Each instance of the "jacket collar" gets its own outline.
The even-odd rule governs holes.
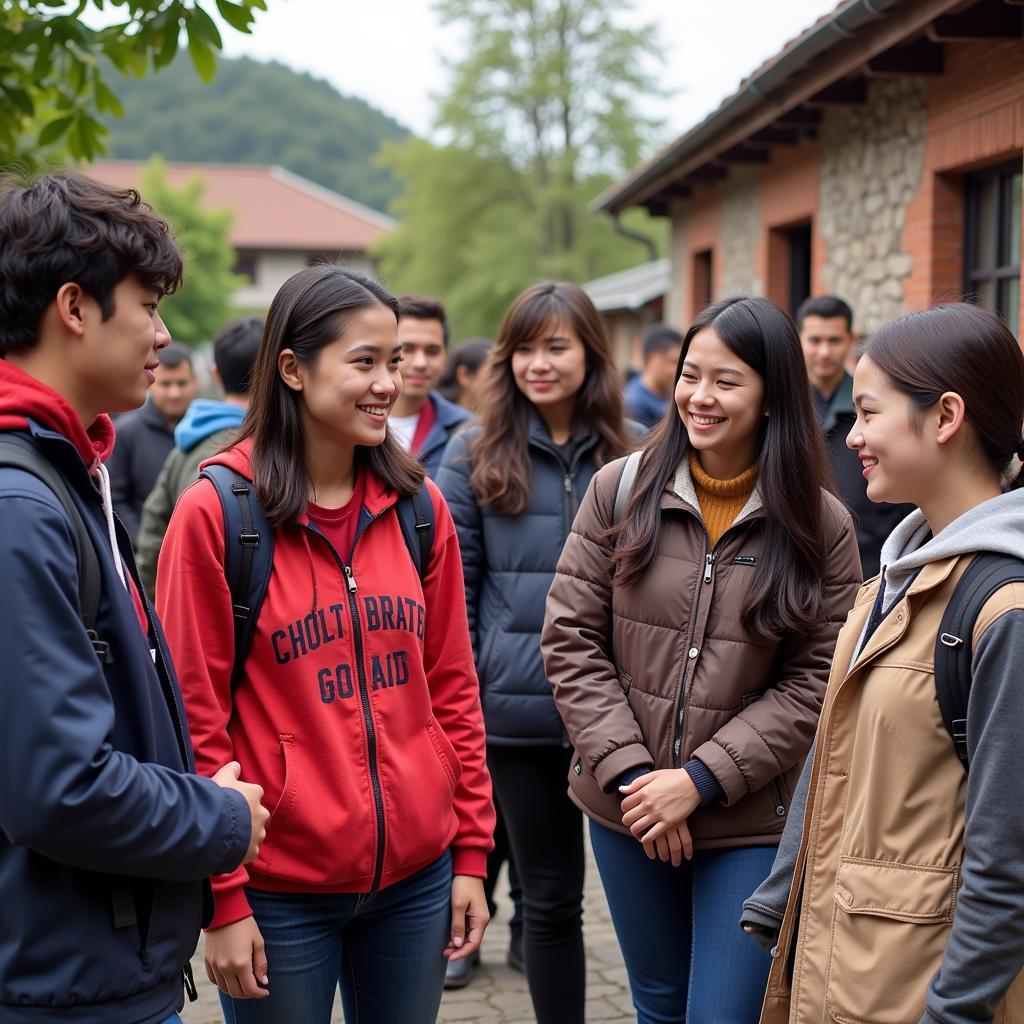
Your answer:
[[[150,397],[148,397],[138,413],[139,417],[147,426],[169,435],[173,436],[174,428],[168,426],[165,417],[155,405]]]
[[[554,442],[542,418],[535,408],[531,405],[529,411],[529,421],[528,444],[547,452],[564,461],[564,454]],[[575,465],[582,453],[595,447],[599,440],[599,435],[588,427],[574,423],[571,436],[573,442],[572,459]]]
[[[856,412],[853,400],[853,377],[848,373],[844,373],[843,377],[831,398],[825,418],[822,424],[823,433],[829,434],[835,429],[841,419],[856,418]]]
[[[670,494],[676,497],[703,522],[699,504],[689,467],[689,448],[684,453],[676,470],[675,476],[662,501],[662,507],[667,507],[665,497]],[[733,525],[763,510],[763,503],[756,483],[753,491],[734,521]]]
[[[435,450],[446,445],[453,429],[471,419],[471,413],[446,399],[439,392],[431,391],[428,397],[434,408],[435,418],[432,426],[418,453],[421,460]]]

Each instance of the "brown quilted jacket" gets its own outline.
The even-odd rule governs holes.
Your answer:
[[[744,595],[761,554],[763,513],[757,491],[711,551],[685,460],[661,500],[662,523],[656,556],[639,584],[611,588],[608,545],[601,537],[612,523],[615,494],[624,459],[603,467],[591,483],[563,552],[549,593],[542,642],[546,671],[575,751],[569,776],[570,797],[596,822],[625,833],[616,787],[623,773],[635,767],[674,768],[697,756],[711,770],[725,793],[723,799],[698,808],[687,821],[696,847],[709,848],[777,843],[785,822],[790,795],[812,741],[827,682],[835,641],[861,582],[858,546],[850,515],[832,495],[821,493],[829,554],[825,575],[825,619],[811,632],[768,642],[743,626],[740,616]]]

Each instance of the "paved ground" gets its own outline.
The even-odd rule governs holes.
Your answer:
[[[466,989],[445,993],[438,1021],[442,1024],[533,1024],[534,1018],[525,976],[506,966],[508,906],[499,899],[500,911],[485,937],[481,965],[475,973],[473,981]],[[635,1022],[624,970],[595,865],[588,851],[587,880],[584,920],[588,970],[586,1018],[588,1022]],[[215,989],[206,979],[200,953],[196,954],[193,963],[200,1001],[186,1006],[182,1015],[186,1024],[223,1024]],[[332,1023],[343,1024],[340,1003],[337,999]],[[498,892],[507,893],[507,887],[502,883]],[[306,1024],[296,1019],[295,1024]]]

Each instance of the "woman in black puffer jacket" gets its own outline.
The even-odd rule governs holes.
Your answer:
[[[631,436],[622,414],[621,387],[603,320],[585,293],[574,284],[546,282],[532,287],[517,298],[505,315],[479,394],[480,421],[450,441],[437,481],[451,508],[461,545],[470,629],[479,677],[488,743],[488,762],[523,890],[525,963],[538,1024],[584,1024],[584,967],[581,924],[584,856],[581,815],[565,794],[571,753],[542,663],[540,641],[547,592],[579,503],[598,467],[628,451]]]

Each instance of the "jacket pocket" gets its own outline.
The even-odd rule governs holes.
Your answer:
[[[461,774],[461,764],[453,747],[432,715],[427,719],[426,728],[437,757],[451,786],[453,794]]]
[[[924,1012],[927,984],[940,964],[952,924],[958,885],[958,869],[915,865],[842,857],[835,881],[831,948],[826,983],[826,1001],[831,1019],[839,1024],[916,1024]]]
[[[284,778],[281,793],[268,822],[265,840],[261,846],[258,862],[266,870],[270,869],[276,846],[275,839],[280,836],[293,811],[298,793],[298,759],[296,755],[294,733],[279,734],[279,742],[284,769]]]
[[[618,678],[624,693],[628,696],[633,680],[632,675],[620,669],[618,672]]]

